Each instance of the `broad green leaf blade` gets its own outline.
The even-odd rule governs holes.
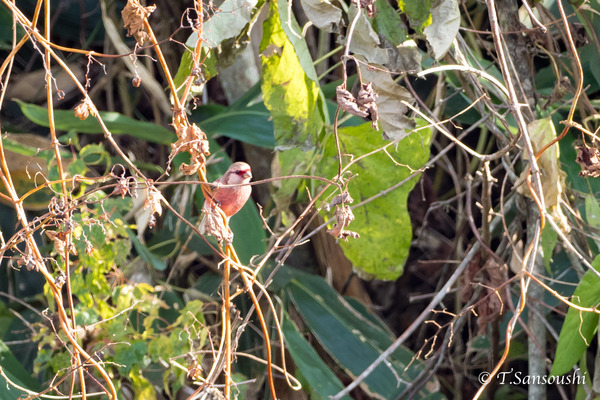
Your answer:
[[[237,140],[257,146],[268,148],[272,148],[276,145],[273,132],[273,123],[269,120],[270,114],[262,102],[249,107],[236,109],[213,105],[200,107],[193,114],[194,117],[201,115],[205,118],[197,123],[208,135],[219,134]]]
[[[591,342],[597,330],[599,317],[598,314],[590,312],[582,312],[574,308],[569,308],[562,327],[560,334],[551,374],[555,376],[562,375],[570,371],[573,366],[579,361]],[[583,307],[597,307],[600,303],[600,278],[592,271],[587,271],[577,287],[571,299],[572,302]],[[600,271],[600,255],[593,260],[592,266],[596,271]]]
[[[168,144],[173,143],[176,139],[175,133],[157,124],[136,120],[115,112],[99,112],[109,131],[113,134],[127,134],[148,142],[163,144]],[[74,130],[80,133],[97,134],[102,134],[103,132],[99,123],[95,118],[91,116],[84,120],[80,120],[75,116],[73,111],[63,110],[55,110],[54,115],[55,125],[57,130],[65,131]],[[17,100],[24,115],[33,122],[41,126],[48,127],[48,112],[46,108],[35,105],[25,103]]]
[[[279,16],[280,26],[285,33],[289,42],[293,47],[299,63],[304,71],[305,75],[315,83],[318,83],[318,77],[305,39],[302,33],[302,29],[297,22],[293,13],[290,12],[290,3],[286,0],[277,0],[277,5],[272,4],[273,8],[277,9]]]
[[[386,280],[396,280],[402,273],[412,239],[412,228],[407,206],[408,195],[418,180],[418,175],[397,188],[384,195],[379,194],[403,181],[427,162],[430,153],[429,146],[431,135],[431,128],[420,128],[399,142],[396,152],[393,145],[386,148],[395,162],[383,151],[373,154],[350,167],[354,177],[348,185],[349,193],[356,203],[375,196],[381,196],[366,204],[353,210],[355,219],[346,229],[360,233],[360,238],[340,242],[345,254],[358,271],[375,278]],[[371,152],[384,146],[387,142],[367,124],[339,129],[340,144],[343,153],[357,156]],[[335,146],[333,140],[326,145],[328,149],[323,158],[321,176],[334,176],[337,169],[337,162],[335,155]],[[327,217],[331,216],[322,210],[322,215]],[[419,121],[418,124],[424,125],[424,121]]]
[[[396,10],[391,6],[387,0],[376,0],[375,4],[377,11],[373,19],[373,27],[377,33],[386,37],[396,47],[408,39],[406,30],[404,23]]]
[[[14,356],[8,347],[0,339],[0,368],[2,371],[13,383],[25,388],[36,392],[40,390],[39,384],[37,383]],[[19,390],[7,383],[5,378],[0,375],[0,398],[4,400],[16,400],[22,398],[25,394],[25,392]]]
[[[301,375],[304,379],[308,387],[303,384],[303,390],[311,394],[311,399],[318,400],[328,400],[330,395],[334,395],[345,388],[332,371],[322,360],[314,349],[302,336],[294,325],[287,316],[283,319],[282,329],[285,338],[286,348],[290,353]],[[344,396],[343,399],[347,400],[351,400],[350,396]]]
[[[556,246],[558,239],[558,233],[554,230],[550,224],[547,224],[542,231],[541,238],[541,242],[545,267],[549,275],[552,273],[551,268],[551,262],[554,250]]]
[[[419,33],[423,33],[424,28],[432,24],[431,7],[432,0],[398,0],[399,9],[408,16],[412,27]]]
[[[308,326],[325,350],[352,376],[356,376],[362,372],[393,342],[393,338],[383,329],[361,315],[358,310],[354,309],[345,301],[320,277],[304,275],[290,281],[286,288],[293,303]],[[388,363],[379,365],[360,386],[376,399],[392,399],[397,397],[422,370],[421,362],[414,360],[414,353],[401,347],[388,358]],[[418,395],[423,396],[427,394],[424,388]],[[401,377],[399,382],[395,375]],[[394,374],[389,368],[394,368]]]
[[[317,103],[319,96],[317,85],[306,74],[300,62],[293,45],[285,34],[279,17],[280,13],[276,2],[270,2],[270,15],[263,25],[263,39],[261,43],[262,77],[262,90],[265,105],[270,112],[274,123],[275,137],[278,149],[286,149],[298,147],[304,150],[310,149],[315,145],[317,136],[322,128],[322,116],[318,110]]]
[[[130,239],[139,256],[149,265],[153,268],[158,271],[164,271],[166,268],[166,262],[154,254],[143,244],[141,242],[136,235],[131,229],[127,228],[127,232]]]

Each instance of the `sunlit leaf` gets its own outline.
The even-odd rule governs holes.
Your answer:
[[[264,37],[261,43],[262,61],[262,90],[265,104],[273,119],[277,148],[282,150],[297,147],[304,149],[311,149],[316,142],[316,138],[322,127],[322,117],[317,109],[318,91],[316,84],[305,73],[296,54],[294,47],[286,35],[280,23],[278,5],[271,1],[269,18],[265,22],[263,26]]]
[[[432,0],[398,0],[399,9],[409,17],[410,23],[411,25],[417,32],[422,33],[424,28],[432,23],[431,8]]]
[[[599,314],[592,312],[584,312],[571,307],[568,311],[561,329],[554,361],[551,372],[552,375],[561,375],[567,373],[581,358],[586,350],[591,344],[598,327]],[[600,278],[591,270],[586,272],[576,289],[571,299],[572,302],[582,307],[598,307],[600,303]],[[595,270],[600,272],[600,255],[593,260],[592,266]]]
[[[407,198],[418,179],[418,175],[388,193],[381,193],[408,178],[414,170],[422,167],[429,158],[429,147],[431,131],[428,127],[417,130],[399,142],[397,151],[390,145],[387,150],[395,162],[385,152],[381,151],[362,160],[350,167],[354,177],[348,185],[348,190],[355,203],[376,196],[375,200],[353,210],[355,219],[347,229],[360,233],[360,238],[340,242],[345,254],[360,272],[381,279],[394,280],[402,274],[404,263],[407,257],[412,237],[411,221],[407,208]],[[339,130],[340,143],[343,153],[358,155],[365,154],[384,146],[387,142],[367,124],[356,127],[347,127]],[[333,176],[337,167],[335,158],[334,145],[330,142],[323,162],[329,176]],[[324,216],[332,216],[322,212]]]

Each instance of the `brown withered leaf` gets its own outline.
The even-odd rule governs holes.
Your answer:
[[[351,114],[362,118],[366,118],[369,114],[364,110],[360,109],[357,103],[356,99],[352,93],[347,90],[340,85],[336,89],[336,94],[337,102],[341,109]]]
[[[353,0],[353,4],[354,3],[361,8],[365,9],[366,13],[369,18],[373,18],[375,14],[376,10],[375,5],[375,1],[373,0]]]
[[[217,207],[209,207],[202,210],[204,214],[199,227],[200,234],[212,236],[220,243],[225,242],[225,244],[230,244],[233,239],[233,233],[225,223],[222,215]]]
[[[356,232],[350,231],[344,229],[354,220],[354,216],[349,206],[344,205],[342,206],[336,206],[335,217],[336,215],[337,220],[332,229],[327,230],[327,234],[328,233],[335,237],[348,241],[349,236],[356,239],[361,236]]]
[[[140,4],[138,0],[129,0],[121,13],[122,15],[124,27],[128,31],[127,36],[133,36],[141,47],[145,43],[143,42],[149,41],[149,36],[144,27],[144,20],[148,18],[151,13],[156,9],[156,6],[151,6],[145,7]]]
[[[353,115],[372,121],[372,127],[378,131],[377,119],[378,121],[378,111],[376,102],[375,102],[378,96],[374,91],[372,83],[370,82],[366,84],[361,84],[361,88],[358,93],[358,98],[355,98],[353,94],[347,90],[341,85],[336,88],[336,92],[337,102],[341,109]]]
[[[372,122],[372,126],[374,130],[379,130],[377,122],[378,118],[378,111],[376,101],[378,97],[373,88],[372,82],[365,84],[361,84],[361,88],[358,94],[357,103],[358,107],[362,110],[364,110],[369,114],[369,118]]]
[[[502,286],[506,280],[506,270],[505,266],[499,264],[490,256],[485,263],[482,269],[485,277],[483,283],[482,300],[477,308],[477,312],[479,315],[477,322],[479,332],[484,335],[487,331],[488,323],[493,321],[502,319],[507,302],[506,295],[506,291],[502,290]],[[500,290],[493,290],[498,287]]]
[[[189,152],[191,157],[191,164],[181,163],[180,170],[186,175],[191,175],[197,172],[206,160],[206,156],[210,154],[208,141],[205,133],[195,124],[186,123],[184,126],[177,130],[178,140],[170,146],[172,146],[171,158],[175,157],[178,154],[185,151]]]
[[[589,147],[585,144],[582,146],[576,146],[577,151],[576,162],[581,165],[582,169],[579,173],[580,176],[585,177],[600,177],[600,152],[597,148],[593,147]]]
[[[325,204],[323,207],[328,213],[331,209],[331,208],[340,204],[346,203],[350,204],[353,203],[353,199],[350,195],[348,191],[344,191],[344,192],[340,194],[335,196],[329,204]]]

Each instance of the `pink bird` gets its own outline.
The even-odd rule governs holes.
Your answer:
[[[228,219],[239,211],[247,201],[250,196],[252,189],[248,184],[243,186],[227,187],[214,187],[210,190],[212,194],[213,204],[207,199],[204,203],[203,208],[203,217],[199,228],[201,233],[206,233],[216,237],[220,242],[223,237],[228,238],[221,228],[222,223],[218,222],[223,219],[215,209],[214,205],[218,205]],[[233,185],[246,184],[250,182],[252,175],[250,166],[244,162],[236,162],[229,167],[225,174],[213,182],[214,184]]]

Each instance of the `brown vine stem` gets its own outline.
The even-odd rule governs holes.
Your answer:
[[[226,253],[227,256],[225,260],[223,279],[223,326],[222,333],[225,337],[225,380],[224,395],[227,400],[229,400],[231,395],[230,393],[232,380],[231,379],[231,365],[232,361],[231,336],[231,319],[230,312],[231,306],[230,283],[230,263],[231,251],[230,246],[226,246]]]
[[[62,191],[62,200],[66,205],[69,194],[64,180],[65,176],[54,122],[53,89],[53,80],[51,72],[51,63],[52,59],[50,53],[47,48],[44,53],[44,59],[46,71],[46,86],[48,118],[52,146],[54,150]],[[68,303],[71,315],[71,327],[75,333],[77,326],[70,282],[71,282],[70,271],[70,256],[69,256],[72,238],[72,233],[69,228],[66,233],[64,252],[64,257],[65,281]],[[81,389],[82,399],[86,400],[86,388],[84,372],[79,351],[75,350],[72,355],[75,365],[80,366],[77,368]],[[44,12],[45,16],[44,33],[46,40],[50,42],[51,17],[50,0],[44,1]],[[70,393],[73,394],[74,387],[76,383],[75,376],[72,376]],[[67,218],[71,215],[68,211],[66,214]]]
[[[176,88],[172,77],[165,59],[158,42],[155,36],[151,26],[146,18],[144,18],[144,26],[149,35],[152,42],[158,58],[160,64],[163,70],[169,85],[169,87],[173,95],[174,108],[176,113],[182,113],[181,104],[177,96]]]

